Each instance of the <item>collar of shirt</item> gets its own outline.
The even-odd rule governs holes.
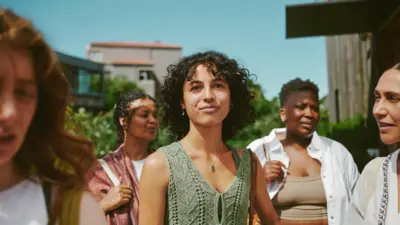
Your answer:
[[[270,149],[271,152],[275,152],[278,151],[282,153],[284,150],[282,145],[280,141],[277,137],[278,134],[286,135],[286,128],[276,128],[278,129],[273,129],[268,136],[264,137],[264,143],[267,144]],[[327,147],[325,143],[323,143],[317,132],[313,132],[312,139],[310,144],[307,148],[308,152],[316,152],[325,150]]]
[[[290,163],[289,158],[284,150],[283,146],[280,141],[277,137],[277,135],[281,135],[286,136],[286,128],[278,128],[272,130],[268,136],[264,137],[262,143],[264,151],[265,156],[265,160],[262,160],[262,165],[265,165],[266,162],[272,160],[278,160],[282,162],[288,168]],[[328,146],[324,143],[316,132],[314,132],[312,138],[310,145],[307,148],[308,154],[313,158],[317,159],[322,162],[323,158],[323,154],[326,150]],[[284,169],[285,177],[287,172],[285,169]]]

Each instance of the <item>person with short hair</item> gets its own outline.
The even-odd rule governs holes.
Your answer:
[[[332,225],[336,224],[341,225],[355,184],[359,176],[359,172],[351,154],[343,145],[336,141],[318,135],[316,131],[320,117],[318,87],[312,81],[296,78],[283,85],[279,94],[281,107],[280,112],[280,117],[286,128],[272,129],[269,135],[255,140],[247,146],[256,154],[265,170],[268,192],[282,225],[297,224],[306,225],[327,224]]]

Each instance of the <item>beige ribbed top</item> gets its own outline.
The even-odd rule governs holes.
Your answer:
[[[299,177],[287,176],[282,187],[275,197],[272,200],[274,207],[281,219],[290,220],[322,220],[327,218],[326,196],[323,184],[320,176],[306,177]]]

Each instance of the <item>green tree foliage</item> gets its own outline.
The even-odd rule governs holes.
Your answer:
[[[104,84],[105,106],[105,110],[108,111],[112,110],[119,97],[124,93],[136,90],[143,91],[136,83],[128,81],[125,76],[115,76],[114,78],[110,78],[108,74],[104,80]],[[93,77],[90,81],[90,90],[97,90],[100,85],[100,76],[93,76]]]
[[[331,124],[329,117],[328,109],[326,109],[325,102],[327,98],[325,95],[320,101],[320,117],[319,124],[317,130],[318,134],[323,135],[321,136],[326,136],[326,135],[330,129],[330,127],[332,126],[332,122]]]
[[[372,132],[366,126],[366,122],[360,113],[353,118],[348,119],[335,123],[330,122],[328,110],[325,107],[326,96],[320,100],[320,120],[317,131],[320,136],[325,136],[332,139],[337,141],[344,145],[349,151],[352,155],[358,167],[360,172],[364,167],[372,158],[368,154],[366,150],[369,148],[376,146],[376,138]]]
[[[376,146],[377,139],[371,131],[371,130],[366,127],[366,121],[361,115],[357,115],[357,116],[351,119],[347,119],[342,121],[338,123],[332,123],[327,126],[326,125],[327,129],[321,130],[320,135],[328,137],[339,142],[345,146],[349,150],[353,157],[358,167],[360,172],[364,167],[373,157],[369,156],[366,150],[369,148]]]
[[[254,94],[254,99],[252,103],[255,109],[255,114],[254,123],[250,124],[243,129],[233,138],[227,143],[233,146],[241,148],[245,147],[252,141],[258,138],[268,135],[271,130],[278,127],[282,127],[283,125],[280,119],[279,114],[280,109],[278,97],[271,100],[266,99],[263,93],[261,86],[257,83],[251,82],[250,87]]]
[[[77,111],[73,111],[70,107],[67,112],[66,119],[66,128],[74,134],[85,137],[93,142],[95,150],[97,156],[101,156],[109,152],[114,150],[116,146],[116,136],[115,127],[113,123],[113,118],[112,111],[106,113],[100,114],[95,115],[86,111],[82,108]]]

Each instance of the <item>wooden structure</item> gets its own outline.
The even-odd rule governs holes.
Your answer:
[[[331,122],[338,122],[344,119],[351,118],[360,113],[364,118],[367,117],[369,97],[369,87],[371,72],[371,48],[372,40],[370,36],[357,35],[346,35],[327,37],[326,40],[327,60],[328,72],[328,82],[329,90],[327,98],[330,117]]]
[[[327,48],[329,93],[328,99],[329,103],[330,115],[333,121],[338,121],[352,117],[359,113],[367,117],[367,126],[372,132],[377,132],[376,123],[372,114],[372,109],[374,101],[373,91],[381,74],[386,70],[400,61],[400,8],[400,0],[338,0],[333,1],[296,5],[290,5],[286,7],[286,30],[287,38],[314,36],[327,36],[326,43]]]
[[[104,66],[103,64],[57,52],[56,53],[58,58],[62,64],[65,73],[70,83],[70,105],[76,108],[83,107],[90,111],[98,111],[104,109]]]

